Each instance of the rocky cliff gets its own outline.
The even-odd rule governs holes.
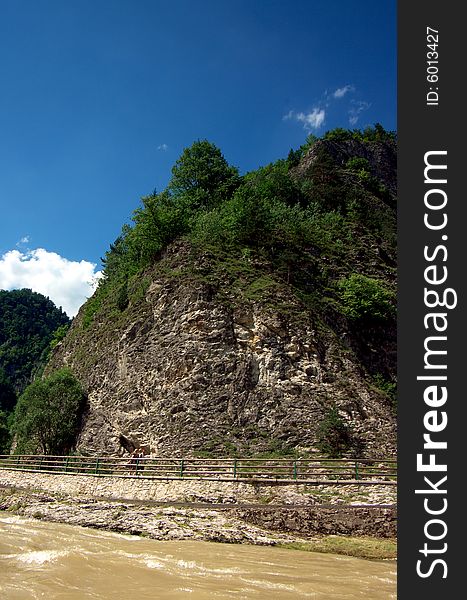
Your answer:
[[[143,443],[156,455],[212,454],[217,455],[299,452],[314,452],[320,424],[334,407],[347,426],[359,454],[384,456],[395,452],[396,438],[394,408],[380,381],[395,381],[395,320],[364,325],[350,321],[339,309],[332,291],[332,282],[353,270],[383,279],[393,287],[395,255],[380,233],[368,232],[360,222],[355,229],[355,243],[344,250],[342,263],[317,248],[307,248],[304,261],[314,265],[307,285],[298,289],[290,273],[278,272],[273,262],[258,253],[231,253],[197,245],[185,238],[174,241],[152,263],[128,282],[126,306],[115,308],[115,299],[108,295],[90,318],[86,304],[75,319],[67,337],[56,349],[46,372],[68,364],[81,381],[88,395],[88,406],[76,447],[83,452],[117,454]],[[385,182],[385,197],[381,199],[371,191],[364,197],[380,211],[394,210],[395,168],[395,149],[385,144],[363,145],[357,142],[338,145],[334,142],[307,151],[293,173],[295,179],[309,179],[316,186],[323,183],[316,168],[319,155],[334,163],[338,176],[361,187],[353,174],[343,169],[351,156],[366,158],[373,177]]]

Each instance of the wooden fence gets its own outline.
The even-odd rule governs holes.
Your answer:
[[[395,485],[397,480],[397,466],[395,460],[364,459],[296,459],[234,458],[132,458],[69,456],[28,455],[0,455],[0,469],[47,473],[123,477],[141,477],[155,479],[191,479],[283,481],[323,483],[378,483],[386,485]]]

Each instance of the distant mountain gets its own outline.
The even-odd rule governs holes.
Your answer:
[[[70,321],[67,315],[48,298],[29,289],[22,289],[10,291],[0,290],[0,409],[8,410],[12,408],[12,392],[19,395],[31,381],[35,373],[43,366],[47,359],[50,346],[55,331],[60,327],[69,325]]]

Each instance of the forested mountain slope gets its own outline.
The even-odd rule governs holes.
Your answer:
[[[43,364],[55,331],[62,326],[68,326],[70,321],[66,314],[53,303],[49,298],[28,289],[7,291],[0,289],[0,382],[7,378],[16,393],[22,392],[26,385],[31,382],[33,375]]]

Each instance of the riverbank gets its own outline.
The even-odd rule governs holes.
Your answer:
[[[346,507],[341,504],[335,506],[325,505],[305,507],[301,506],[247,505],[233,507],[219,504],[206,504],[165,505],[156,502],[112,500],[86,496],[77,496],[4,486],[0,491],[0,510],[21,516],[52,522],[68,524],[145,537],[157,540],[172,540],[209,541],[233,544],[249,544],[333,553],[371,559],[396,559],[395,534],[391,525],[395,520],[394,510],[388,508]],[[377,537],[361,534],[365,529],[361,523],[373,523],[379,519],[384,534]]]

